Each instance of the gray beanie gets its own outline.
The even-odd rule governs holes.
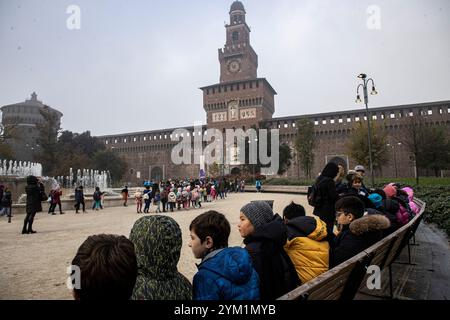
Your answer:
[[[270,206],[267,202],[263,201],[255,201],[245,205],[241,208],[241,212],[250,220],[255,229],[262,225],[267,223],[272,220],[273,216],[273,212]]]

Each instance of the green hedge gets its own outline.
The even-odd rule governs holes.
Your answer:
[[[431,186],[423,187],[419,186],[414,188],[415,192],[415,196],[426,202],[425,221],[434,223],[443,230],[450,236],[450,186]]]

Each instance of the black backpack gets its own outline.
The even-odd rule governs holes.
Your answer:
[[[308,187],[307,199],[309,204],[310,205],[314,207],[320,206],[323,202],[323,200],[322,196],[320,192],[319,185],[316,183],[312,184],[314,185]]]

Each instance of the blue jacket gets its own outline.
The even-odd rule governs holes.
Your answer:
[[[251,258],[245,249],[238,247],[231,247],[213,251],[206,256],[198,267],[198,271],[195,275],[193,281],[193,300],[257,300],[260,298],[259,291],[259,279],[257,274],[252,265]]]

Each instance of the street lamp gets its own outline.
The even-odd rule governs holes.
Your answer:
[[[375,95],[379,92],[376,91],[374,82],[372,78],[367,79],[367,75],[363,73],[362,73],[358,75],[358,78],[362,79],[363,83],[358,85],[357,90],[356,104],[361,102],[361,100],[359,92],[360,87],[364,88],[363,89],[365,108],[366,106],[366,116],[368,124],[368,139],[369,159],[369,163],[371,178],[371,183],[373,187],[374,185],[373,164],[372,159],[371,136],[371,127],[369,114],[368,109],[368,96],[367,85],[370,81],[372,84],[372,88],[371,95]]]

